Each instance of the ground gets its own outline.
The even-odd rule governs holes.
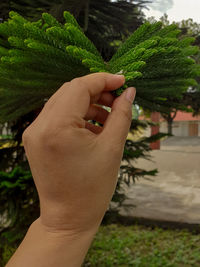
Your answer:
[[[141,267],[200,267],[200,255],[199,251],[200,243],[200,235],[196,235],[184,230],[163,230],[159,228],[152,229],[138,225],[129,226],[114,225],[102,226],[97,234],[86,258],[85,264],[82,265],[85,267]]]
[[[130,199],[126,202],[137,206],[127,210],[120,212],[124,215],[128,215],[141,218],[165,221],[180,222],[195,224],[200,224],[200,144],[200,137],[171,137],[161,143],[161,150],[155,150],[151,152],[153,162],[140,159],[137,163],[137,166],[148,170],[156,168],[159,170],[157,177],[147,180],[142,178],[127,190],[127,194]]]

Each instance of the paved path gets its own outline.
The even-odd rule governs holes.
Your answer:
[[[120,213],[124,215],[129,215],[142,218],[157,220],[200,224],[200,138],[183,138],[171,137],[171,138],[163,142],[160,150],[151,152],[154,162],[143,160],[138,160],[138,167],[147,169],[148,170],[158,168],[159,172],[158,176],[149,180],[144,179],[142,178],[127,190],[127,194],[130,199],[126,202],[129,204],[135,204],[137,208],[131,208],[128,212],[124,210]]]

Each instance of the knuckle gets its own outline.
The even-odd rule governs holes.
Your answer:
[[[22,141],[24,146],[24,148],[39,148],[43,150],[54,152],[61,149],[63,146],[63,135],[67,140],[70,133],[70,127],[64,126],[57,123],[53,121],[53,122],[48,120],[44,123],[42,123],[42,121],[38,122],[34,125],[29,125],[23,133],[22,137]]]
[[[76,86],[80,86],[81,82],[82,83],[81,79],[82,80],[81,78],[73,78],[75,79],[71,80],[71,85]]]
[[[34,129],[31,128],[34,128],[29,126],[24,132],[22,136],[22,139],[25,149],[27,146],[32,148],[37,147],[43,148],[44,149],[48,147],[51,148],[56,147],[58,142],[59,138],[57,138],[58,129],[55,128],[48,124],[50,123],[47,122],[43,125],[39,124],[35,125]]]
[[[38,141],[43,148],[52,151],[57,151],[61,152],[65,143],[69,145],[69,141],[73,135],[73,130],[74,126],[71,120],[66,120],[65,124],[58,122],[60,121],[49,122],[51,121],[46,122],[44,126],[39,130],[38,137]]]
[[[87,81],[86,77],[77,77],[79,78],[74,78],[71,82],[71,86],[74,88],[78,88],[80,91],[81,87],[84,91],[88,86],[88,79]]]
[[[41,129],[40,130],[38,134],[38,141],[42,147],[43,146],[45,148],[54,149],[59,146],[60,140],[60,133],[62,132],[60,128],[58,127],[53,127],[53,125],[49,125],[47,124],[46,126]]]
[[[22,141],[24,146],[26,147],[29,142],[31,135],[30,130],[30,126],[26,128],[22,135]]]
[[[66,82],[61,86],[60,90],[61,89],[65,90],[67,86],[68,87],[70,83],[71,82]]]

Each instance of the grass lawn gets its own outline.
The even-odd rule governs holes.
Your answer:
[[[131,266],[136,267],[138,266],[143,267],[172,266],[174,267],[179,266],[181,267],[200,266],[200,235],[193,234],[185,230],[172,230],[152,229],[142,226],[127,226],[111,225],[109,226],[102,226],[93,243],[86,258],[86,260],[83,266],[95,266],[99,267],[110,266]]]
[[[142,226],[132,225],[134,226],[124,226],[112,224],[114,225],[102,226],[97,234],[84,263],[82,267],[94,267],[121,266],[126,267],[130,266],[135,267],[170,267],[200,267],[200,234],[193,234],[185,230],[164,230],[159,228],[153,229]],[[0,266],[4,266],[14,252],[14,248],[7,247],[4,251],[3,255],[0,255],[3,265],[0,262]]]

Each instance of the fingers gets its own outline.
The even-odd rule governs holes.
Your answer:
[[[100,97],[98,101],[97,102],[97,103],[108,107],[112,107],[113,102],[115,98],[114,97],[111,93],[107,92],[103,92]]]
[[[95,73],[97,74],[92,74],[85,76],[73,80],[69,83],[64,84],[59,90],[61,90],[62,94],[57,93],[57,98],[53,105],[54,109],[54,113],[56,113],[59,118],[66,117],[71,115],[75,117],[80,117],[84,118],[86,115],[90,104],[94,102],[96,103],[99,101],[108,103],[110,106],[113,100],[112,96],[104,95],[101,100],[101,94],[105,91],[110,91],[114,90],[118,88],[124,84],[125,80],[123,75],[117,75],[106,73]]]
[[[88,111],[88,112],[85,117],[85,120],[94,120],[102,124],[104,124],[104,123],[106,120],[109,114],[109,112],[103,108],[95,105],[91,105]]]
[[[104,91],[111,91],[116,89],[123,85],[125,81],[125,79],[123,75],[118,75],[106,73],[96,73],[88,75],[78,78],[77,78],[71,81],[71,83],[75,88],[79,88],[79,90],[83,90],[84,92],[88,91],[91,97],[93,97],[103,92]]]
[[[97,126],[91,123],[87,122],[86,121],[85,128],[89,130],[95,134],[100,134],[101,133],[103,128],[99,126]]]
[[[101,138],[108,140],[109,143],[112,139],[112,142],[118,146],[124,146],[125,141],[129,130],[132,119],[132,103],[135,97],[136,92],[135,88],[131,87],[124,91],[122,95],[117,98],[114,102],[112,108],[112,110],[107,119],[105,125],[104,123],[104,128],[101,134]]]

